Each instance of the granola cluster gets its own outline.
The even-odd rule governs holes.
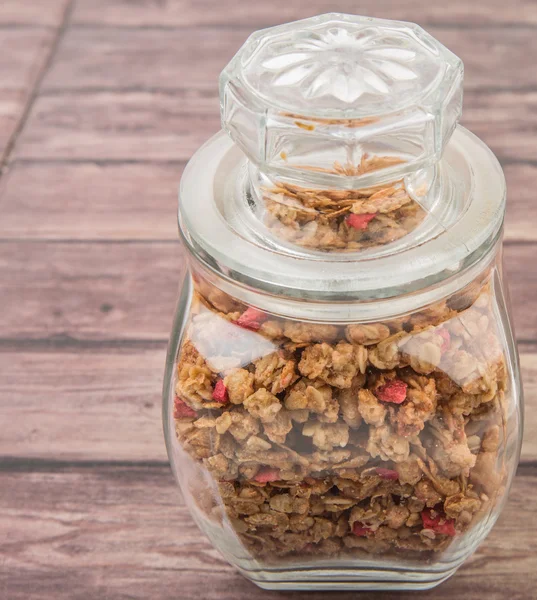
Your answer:
[[[279,237],[289,242],[305,247],[326,251],[358,250],[395,241],[415,229],[425,216],[425,211],[408,193],[402,181],[372,187],[350,190],[310,189],[281,182],[264,190],[263,197],[266,209],[265,224]],[[365,154],[358,166],[336,164],[331,172],[345,175],[359,175],[401,163],[400,158],[371,156]]]
[[[199,279],[193,303],[192,318],[178,357],[174,415],[178,440],[192,457],[203,464],[217,482],[226,515],[241,540],[254,556],[269,559],[285,556],[412,553],[424,558],[449,546],[450,542],[489,512],[506,485],[503,459],[507,378],[504,355],[496,333],[490,280],[486,279],[441,302],[417,312],[381,323],[357,323],[344,326],[284,320],[244,305]]]

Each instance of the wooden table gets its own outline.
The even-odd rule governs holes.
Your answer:
[[[160,425],[160,392],[165,353],[181,268],[181,252],[176,239],[176,190],[183,166],[195,149],[220,126],[216,76],[253,29],[332,10],[335,4],[321,0],[222,1],[194,0],[0,0],[0,283],[2,306],[0,317],[0,597],[7,600],[159,599],[336,598],[334,593],[263,594],[229,568],[195,527],[182,503],[167,462]],[[338,1],[338,9],[419,22],[466,61],[464,124],[490,144],[504,165],[510,188],[505,251],[528,403],[523,459],[506,509],[486,543],[453,579],[419,598],[524,599],[537,598],[537,436],[537,268],[537,201],[535,197],[537,166],[537,4],[534,0],[442,1],[403,0]],[[393,599],[397,594],[363,594],[361,598]]]

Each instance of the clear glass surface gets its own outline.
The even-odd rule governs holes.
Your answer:
[[[462,99],[463,62],[420,27],[411,23],[332,13],[263,30],[252,34],[223,72],[221,78],[222,126],[253,162],[265,173],[292,176],[307,166],[321,174],[328,174],[350,186],[360,183],[371,170],[381,169],[398,177],[438,161],[460,115]],[[367,155],[388,157],[376,165],[367,159]]]
[[[432,587],[450,576],[485,538],[500,513],[518,461],[522,431],[520,378],[501,269],[500,254],[506,183],[497,159],[480,140],[457,124],[461,112],[463,67],[460,60],[415,24],[330,14],[254,33],[223,72],[220,83],[223,130],[196,152],[184,171],[180,187],[179,230],[191,268],[183,286],[170,343],[164,386],[164,431],[172,467],[194,519],[228,561],[260,587],[290,589],[419,589]]]
[[[459,59],[416,24],[331,13],[253,33],[221,75],[220,87],[223,128],[244,152],[257,172],[252,177],[253,197],[258,214],[265,210],[263,223],[277,237],[301,247],[324,251],[355,251],[394,242],[420,226],[434,194],[436,167],[461,114],[463,67]]]
[[[261,587],[299,589],[327,588],[412,589],[432,587],[454,572],[485,538],[500,512],[518,460],[521,438],[519,373],[500,276],[494,263],[469,285],[437,303],[381,321],[340,323],[302,321],[282,317],[247,305],[210,284],[198,268],[184,291],[171,344],[166,375],[164,424],[172,466],[196,521],[227,560]]]

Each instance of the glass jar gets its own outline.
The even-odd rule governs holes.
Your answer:
[[[194,519],[227,561],[260,587],[272,589],[420,589],[432,587],[452,575],[485,538],[500,513],[519,458],[522,425],[520,377],[501,262],[501,242],[506,183],[496,158],[481,141],[457,124],[462,106],[462,62],[416,25],[332,13],[252,34],[220,77],[223,130],[198,150],[185,170],[180,187],[179,228],[190,268],[183,285],[170,343],[164,387],[164,428],[170,462]]]

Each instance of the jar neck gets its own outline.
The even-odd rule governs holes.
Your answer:
[[[369,157],[368,159],[373,167],[376,160],[399,161],[391,167],[368,170],[364,160],[361,173],[359,165],[335,163],[334,170],[311,166],[301,165],[284,171],[263,169],[252,162],[247,160],[248,183],[258,199],[263,197],[264,190],[277,186],[287,185],[322,193],[323,189],[332,192],[345,192],[384,187],[399,183],[403,184],[414,200],[420,203],[425,208],[433,204],[429,197],[433,191],[438,178],[439,161],[417,169],[404,168],[404,160],[393,157]]]

